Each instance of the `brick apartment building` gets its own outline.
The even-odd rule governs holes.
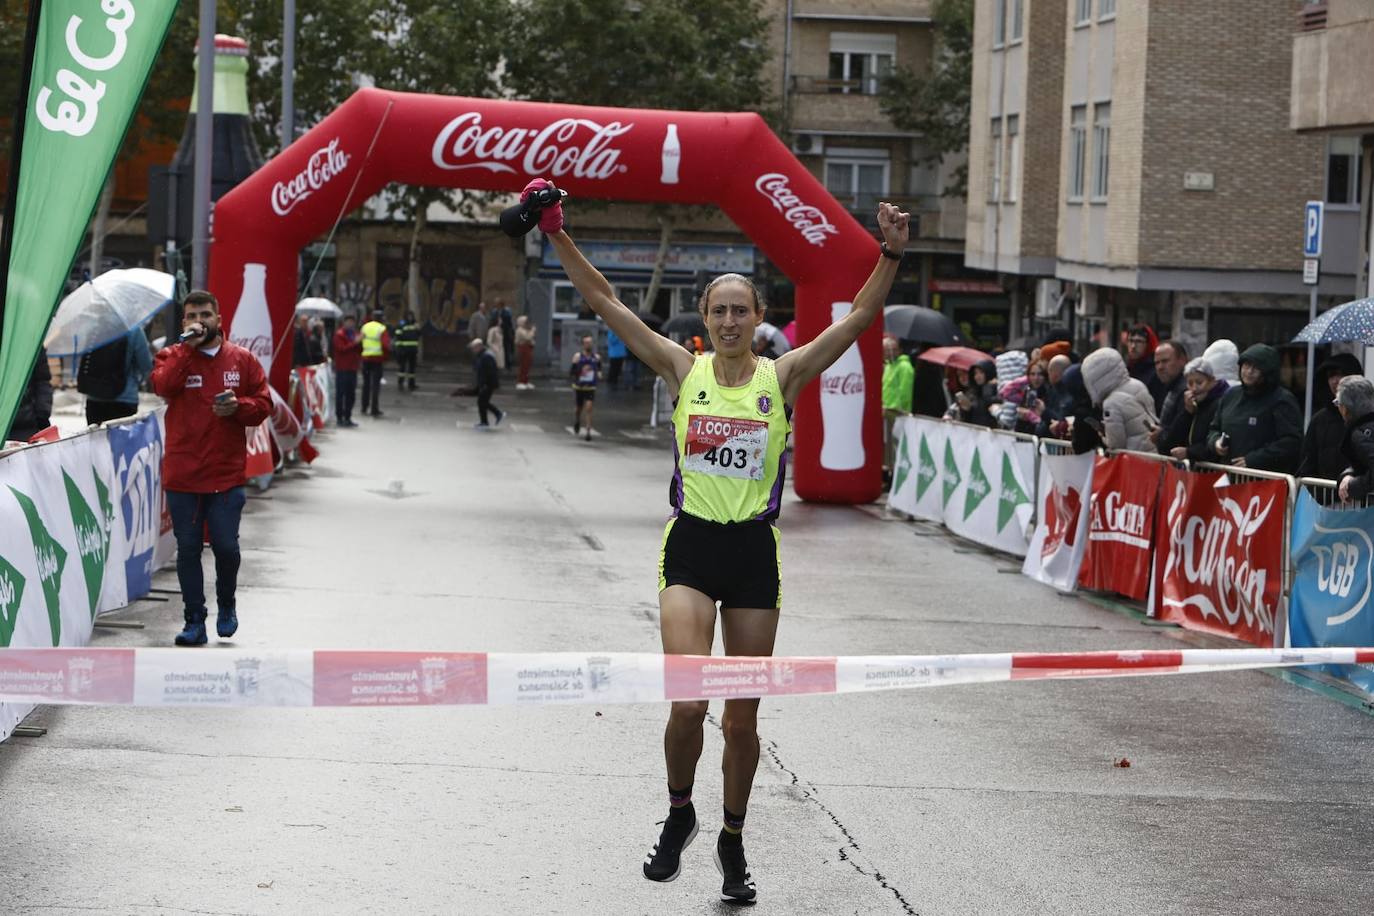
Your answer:
[[[1288,341],[1307,321],[1308,294],[1301,277],[1302,213],[1307,199],[1328,200],[1326,259],[1319,292],[1326,305],[1351,297],[1355,284],[1359,185],[1347,176],[1359,166],[1347,140],[1293,132],[1289,124],[1289,98],[1299,0],[1260,4],[1242,0],[1189,4],[1127,0],[976,0],[966,260],[970,265],[1000,272],[1011,289],[1017,330],[1032,334],[1053,326],[1072,326],[1078,341],[1115,341],[1122,329],[1143,321],[1197,349],[1213,338],[1228,337],[1241,344]],[[1306,356],[1295,349],[1287,360],[1296,371]]]

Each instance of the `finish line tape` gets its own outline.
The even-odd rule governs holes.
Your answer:
[[[1322,664],[1374,664],[1374,648],[1258,649],[828,657],[736,657],[617,653],[469,653],[323,650],[248,651],[236,649],[0,648],[0,701],[21,703],[152,706],[289,707],[600,704],[855,693],[1002,681],[1203,673]]]

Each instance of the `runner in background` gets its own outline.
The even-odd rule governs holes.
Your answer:
[[[573,426],[573,436],[579,435],[581,429],[585,429],[586,442],[592,440],[592,417],[597,384],[599,380],[601,368],[600,356],[595,351],[595,341],[591,335],[584,335],[581,341],[582,350],[572,358],[570,369],[571,386],[575,396],[575,414]]]
[[[776,527],[785,475],[784,451],[792,407],[803,388],[840,357],[880,315],[908,239],[908,214],[881,202],[877,216],[884,243],[875,268],[855,297],[852,312],[811,341],[772,361],[751,352],[755,329],[764,317],[764,306],[752,282],[736,273],[719,276],[708,284],[699,303],[713,348],[710,355],[696,355],[652,331],[614,295],[613,288],[563,231],[562,204],[543,211],[540,223],[566,273],[586,302],[647,366],[663,378],[675,400],[674,424],[677,467],[670,489],[671,512],[660,557],[659,597],[661,634],[665,654],[711,655],[719,603],[725,653],[736,656],[769,656],[773,651],[781,598]],[[757,699],[726,700],[721,725],[724,736],[724,825],[716,840],[715,859],[722,876],[721,900],[738,903],[753,901],[757,894],[743,851],[742,831],[758,759]],[[692,794],[708,703],[673,702],[664,740],[670,809],[659,838],[644,861],[643,872],[649,880],[672,881],[679,875],[681,854],[699,832]],[[525,188],[525,197],[546,184],[538,179]]]

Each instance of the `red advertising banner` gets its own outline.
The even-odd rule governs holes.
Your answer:
[[[1161,463],[1131,455],[1097,457],[1093,472],[1087,552],[1080,570],[1079,585],[1090,589],[1115,592],[1139,600],[1145,599],[1149,591],[1155,510],[1162,468]]]
[[[1282,587],[1284,525],[1288,490],[1284,482],[1267,480],[1217,488],[1222,475],[1181,471],[1171,467],[1166,469],[1156,529],[1157,575],[1155,615],[1160,619],[1196,629],[1236,638],[1260,646],[1272,646]]]

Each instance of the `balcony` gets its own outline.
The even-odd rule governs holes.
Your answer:
[[[820,76],[798,75],[792,77],[789,105],[791,126],[795,130],[817,130],[851,132],[857,134],[897,135],[895,129],[881,111],[876,78],[865,78],[852,80],[836,79]]]

